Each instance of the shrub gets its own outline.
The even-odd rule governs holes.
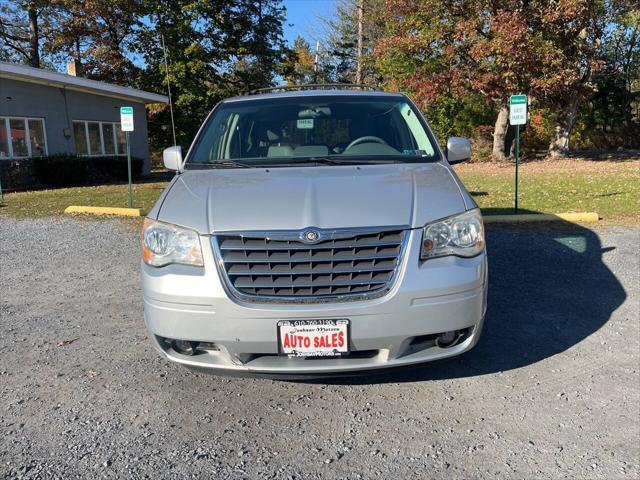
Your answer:
[[[51,185],[56,186],[80,184],[87,183],[89,172],[89,163],[86,158],[79,157],[74,155],[66,155],[63,154],[33,159],[34,177],[37,183],[44,185]]]
[[[90,157],[91,168],[97,175],[102,174],[103,178],[98,178],[99,180],[103,179],[107,180],[109,179],[126,181],[128,178],[127,157],[119,156],[112,156],[110,157]],[[136,157],[132,157],[131,160],[132,178],[135,180],[141,176],[143,168],[143,160]]]
[[[470,139],[472,143],[472,162],[492,162],[492,141],[493,125],[478,125],[473,130],[470,136]]]
[[[87,157],[68,154],[61,154],[42,157],[18,160],[12,161],[5,170],[3,177],[9,179],[9,188],[14,189],[29,186],[61,186],[82,185],[115,181],[124,181],[128,180],[127,158],[120,156]],[[134,181],[142,175],[144,161],[139,158],[132,157],[132,177]]]
[[[24,185],[34,184],[33,171],[33,159],[24,159],[22,160],[4,160],[0,161],[0,183],[3,190],[12,190],[20,187]]]

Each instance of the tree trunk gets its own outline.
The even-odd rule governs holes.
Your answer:
[[[29,61],[31,67],[40,68],[39,41],[38,18],[37,8],[31,2],[28,7],[29,29]]]
[[[562,156],[569,151],[569,144],[570,136],[576,120],[579,104],[578,94],[574,90],[571,94],[565,108],[558,114],[557,123],[555,129],[554,137],[551,142],[549,148],[549,152],[550,156],[555,157]]]
[[[363,54],[363,16],[364,0],[358,0],[357,5],[358,28],[357,33],[357,47],[356,58],[357,62],[356,69],[356,75],[355,84],[362,84],[363,82],[362,68]]]
[[[506,104],[501,104],[497,119],[495,123],[493,137],[493,143],[492,156],[495,161],[506,161],[505,148],[505,142],[509,125],[509,110]]]

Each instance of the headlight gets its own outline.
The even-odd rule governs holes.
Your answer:
[[[421,253],[421,259],[453,255],[464,257],[473,257],[482,252],[484,247],[484,233],[482,217],[479,209],[473,209],[458,215],[454,216],[424,226]]]
[[[152,220],[147,218],[144,222],[142,236],[143,259],[146,264],[157,267],[173,264],[180,264],[198,266],[203,266],[203,261],[199,237],[197,232],[173,225]]]

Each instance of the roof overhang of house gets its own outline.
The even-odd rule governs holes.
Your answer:
[[[0,62],[0,78],[5,78],[25,82],[55,87],[64,89],[121,99],[129,101],[148,104],[157,103],[168,104],[168,97],[166,96],[140,90],[74,76],[12,63]]]

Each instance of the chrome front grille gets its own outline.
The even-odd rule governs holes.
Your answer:
[[[401,226],[392,230],[322,231],[318,242],[312,244],[302,241],[300,232],[257,233],[253,232],[222,234],[212,237],[212,242],[227,284],[237,296],[248,299],[282,301],[320,301],[341,297],[370,297],[386,292],[394,280],[404,247],[405,231]]]

